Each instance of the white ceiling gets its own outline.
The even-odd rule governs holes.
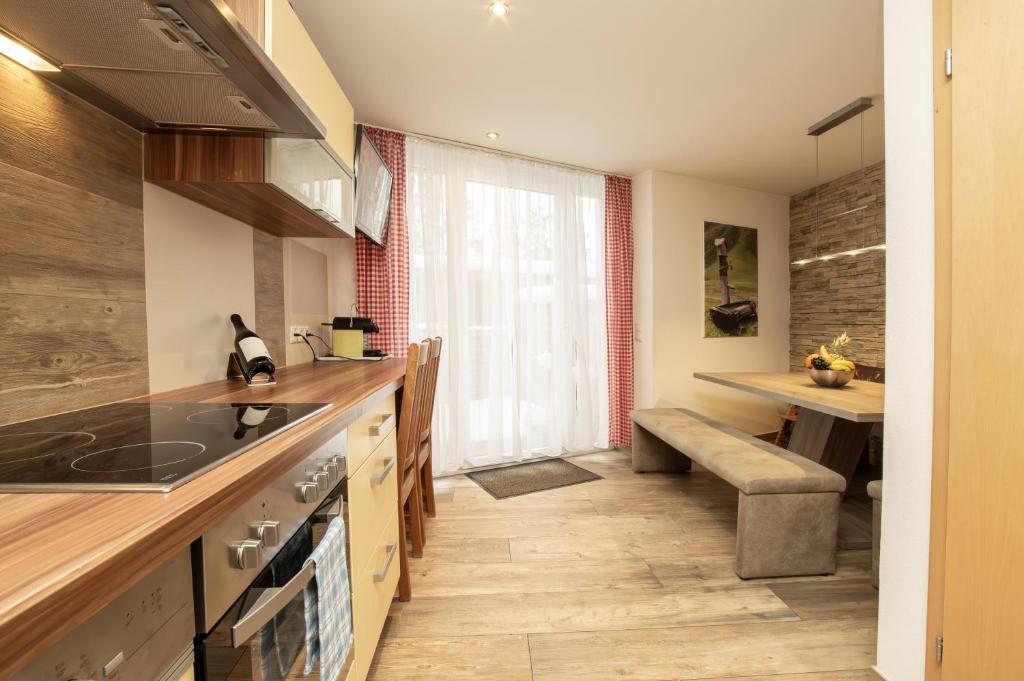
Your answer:
[[[864,117],[866,162],[883,159],[881,0],[511,0],[511,15],[501,20],[487,13],[488,0],[291,0],[355,108],[361,122],[483,145],[546,159],[629,175],[648,169],[665,170],[790,196],[815,184],[814,140],[806,135],[806,127],[860,96],[873,96],[877,104]],[[823,181],[859,168],[860,124],[856,119],[819,138]],[[484,136],[491,129],[502,134],[495,143]]]

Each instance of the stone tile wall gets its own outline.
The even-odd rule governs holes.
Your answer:
[[[884,367],[885,285],[885,251],[873,251],[855,256],[842,256],[829,261],[790,266],[791,307],[790,318],[790,362],[793,369],[803,368],[803,357],[845,330],[853,339],[847,354],[856,363]],[[884,161],[791,197],[790,262],[869,246],[885,242],[885,198]],[[842,216],[838,214],[865,207]]]

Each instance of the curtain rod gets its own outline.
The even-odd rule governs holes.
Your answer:
[[[406,131],[359,121],[363,125],[401,134],[406,136],[475,150],[484,152],[563,168],[625,179],[632,179],[629,176],[587,167],[553,161],[546,159],[488,147],[427,134]]]

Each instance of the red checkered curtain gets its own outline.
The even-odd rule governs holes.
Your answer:
[[[632,202],[631,179],[606,175],[605,180],[605,265],[607,320],[607,354],[609,397],[609,442],[611,446],[631,444],[631,425],[630,418],[633,402],[633,238],[631,207]]]
[[[406,356],[409,341],[408,324],[409,296],[409,256],[406,211],[406,167],[405,134],[365,126],[364,131],[376,146],[384,162],[393,174],[393,180],[385,247],[378,246],[358,232],[356,242],[357,300],[361,316],[370,317],[379,325],[380,334],[368,334],[368,345],[396,356]]]

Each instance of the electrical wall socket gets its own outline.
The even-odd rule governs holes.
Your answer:
[[[309,326],[291,326],[289,332],[289,343],[303,343],[302,338],[297,336],[306,336],[310,333]]]

